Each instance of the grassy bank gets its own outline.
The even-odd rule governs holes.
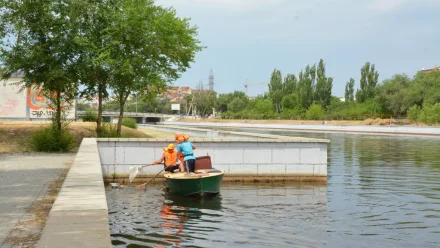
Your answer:
[[[29,145],[29,140],[33,133],[42,126],[49,124],[44,122],[32,122],[0,121],[0,153],[14,153],[31,152]],[[76,152],[83,138],[96,137],[96,124],[89,122],[69,123],[69,129],[75,138],[75,142],[74,146],[71,150],[71,152]],[[122,126],[122,137],[129,138],[144,138],[167,137],[171,137],[172,134],[144,128],[139,130],[129,128]]]

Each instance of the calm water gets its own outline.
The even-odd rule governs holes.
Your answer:
[[[294,184],[224,184],[221,189],[221,194],[211,199],[177,198],[164,193],[164,184],[158,184],[148,187],[147,192],[131,189],[106,189],[109,208],[109,219],[114,247],[298,247],[440,247],[440,138],[407,136],[387,136],[285,132],[262,132],[266,133],[331,139],[329,150],[328,185]]]

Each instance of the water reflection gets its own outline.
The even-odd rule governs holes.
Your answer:
[[[440,137],[385,135],[349,134],[335,133],[306,133],[291,131],[256,131],[279,135],[312,137],[330,139],[328,166],[328,240],[327,247],[440,247],[440,191],[440,154],[438,150],[440,146]]]
[[[156,185],[145,192],[140,192],[128,187],[124,190],[107,188],[107,199],[110,211],[109,218],[112,239],[114,247],[255,247],[289,247],[299,245],[310,247],[321,247],[326,241],[327,205],[327,186],[320,185],[248,184],[224,184],[221,189],[221,194],[210,197],[183,197],[167,194],[163,189],[165,185]]]
[[[184,247],[188,246],[195,247],[440,247],[440,221],[440,138],[432,137],[322,133],[306,133],[282,131],[260,131],[280,135],[301,136],[321,138],[329,138],[331,142],[328,153],[328,185],[288,184],[223,184],[221,190],[221,195],[211,199],[181,198],[167,194],[163,190],[165,185],[156,185],[145,192],[129,188],[125,190],[107,189],[107,196],[110,212],[109,216],[113,245],[119,247]]]

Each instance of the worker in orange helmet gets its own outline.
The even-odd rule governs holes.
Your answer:
[[[167,151],[164,152],[162,156],[159,160],[155,160],[152,164],[159,164],[163,162],[164,162],[165,170],[172,173],[174,170],[179,169],[180,171],[180,165],[178,165],[178,158],[177,153],[174,148],[175,148],[174,144],[169,144],[167,147]]]
[[[183,142],[179,143],[177,147],[177,151],[184,155],[184,159],[185,168],[187,172],[188,173],[194,173],[195,171],[195,158],[193,150],[197,149],[196,148],[188,139],[189,139],[189,134],[179,138],[180,142],[183,138]],[[185,142],[185,137],[186,136],[186,140]]]
[[[178,138],[184,135],[181,133],[176,133],[175,135],[175,139],[177,143]]]
[[[181,163],[181,172],[184,172],[184,166],[183,168],[184,162],[184,157],[182,153],[180,152],[178,152],[178,157]],[[184,142],[184,136],[181,134],[182,135],[177,138],[176,137],[176,141],[178,145],[183,142]]]

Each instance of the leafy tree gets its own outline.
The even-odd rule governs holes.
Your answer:
[[[246,104],[245,100],[242,99],[238,97],[235,97],[228,105],[228,109],[236,113],[241,111],[245,109],[246,108]]]
[[[218,98],[216,99],[215,104],[216,111],[222,113],[228,111],[228,104],[232,101],[233,97],[233,94],[231,93],[227,93],[225,94],[220,94]]]
[[[91,109],[93,108],[88,105],[89,104],[83,103],[77,103],[77,110],[80,111],[86,111],[90,109]]]
[[[369,62],[366,62],[364,66],[361,69],[360,90],[357,91],[356,96],[357,102],[358,102],[362,103],[366,101],[374,98],[375,94],[375,90],[378,80],[379,75],[377,71],[376,72],[374,63],[371,67]]]
[[[216,92],[211,91],[209,90],[205,90],[202,82],[200,82],[196,90],[192,92],[193,96],[193,101],[196,106],[198,113],[203,117],[207,115],[208,114],[212,113],[212,109],[214,108],[215,104],[216,96]]]
[[[191,27],[188,19],[177,18],[175,9],[156,6],[152,0],[126,0],[115,2],[117,8],[111,15],[113,22],[107,27],[105,51],[104,57],[111,69],[110,84],[120,105],[120,110],[117,132],[120,137],[125,103],[130,95],[141,91],[145,94],[155,94],[165,89],[167,84],[176,79],[187,69],[194,60],[195,53],[202,49],[195,37],[197,33],[197,27]]]
[[[409,108],[415,104],[414,100],[409,96],[409,87],[412,80],[406,75],[396,74],[390,79],[385,80],[382,84],[377,87],[377,101],[385,107],[389,111],[396,115],[405,114]]]
[[[408,119],[416,123],[418,122],[421,113],[421,109],[418,105],[414,105],[408,109],[407,116],[408,114]]]
[[[345,102],[353,102],[354,100],[354,88],[355,80],[352,78],[350,78],[350,81],[346,83],[345,92]]]
[[[317,70],[317,80],[315,90],[315,98],[316,102],[320,104],[323,108],[326,108],[329,104],[330,106],[331,95],[333,80],[332,78],[327,78],[326,76],[325,69],[325,65],[323,59],[320,59]]]
[[[246,106],[249,100],[245,93],[241,91],[233,91],[235,92],[231,93],[220,94],[218,98],[216,99],[215,104],[216,111],[220,112],[224,112],[228,111],[228,106],[234,99],[238,99],[242,102],[243,102],[245,106]]]
[[[255,110],[260,114],[261,118],[265,119],[269,118],[273,116],[273,111],[272,102],[268,99],[265,100],[259,99],[255,101]]]
[[[286,95],[295,93],[297,88],[297,79],[295,75],[293,74],[287,74],[287,75],[284,80],[283,89],[283,95],[286,96]]]
[[[421,106],[425,104],[433,105],[440,102],[440,71],[435,71],[431,72],[421,72],[417,73],[410,87],[410,94],[415,100],[418,105]]]
[[[282,107],[287,109],[291,109],[295,108],[300,107],[298,102],[298,98],[296,94],[290,94],[285,96],[284,96],[281,103]]]
[[[299,74],[298,87],[298,91],[297,89],[299,101],[301,104],[303,108],[307,109],[313,104],[314,100],[315,81],[316,77],[316,67],[315,65],[311,66],[307,65],[304,72],[302,70]]]
[[[275,107],[276,112],[279,113],[281,112],[281,102],[284,94],[283,91],[283,86],[282,75],[280,70],[275,69],[272,73],[269,85],[269,95]]]
[[[318,120],[323,119],[325,114],[323,110],[321,106],[322,105],[314,104],[309,107],[309,108],[306,112],[306,118],[310,120]]]
[[[1,38],[16,37],[16,42],[3,44],[0,51],[0,58],[5,72],[1,74],[3,79],[9,78],[11,74],[21,70],[24,74],[24,78],[21,83],[22,89],[35,85],[43,89],[43,94],[50,99],[54,105],[55,113],[56,130],[61,137],[62,127],[62,108],[63,102],[71,103],[75,97],[77,86],[76,62],[77,56],[77,47],[74,40],[78,27],[75,21],[76,17],[70,12],[72,5],[60,0],[47,1],[43,0],[25,0],[21,1],[5,0],[0,2]]]
[[[419,121],[423,122],[429,125],[437,124],[440,123],[440,103],[437,103],[433,105],[429,104],[425,104],[420,112],[419,117]]]
[[[84,87],[80,92],[81,96],[92,97],[98,94],[98,116],[96,120],[97,125],[96,132],[98,137],[102,137],[102,112],[104,109],[103,100],[109,97],[109,92],[108,92],[111,69],[106,58],[106,52],[105,47],[107,43],[108,28],[113,21],[112,16],[116,10],[116,6],[113,1],[71,1],[77,3],[74,9],[77,16],[76,22],[79,24],[79,30],[76,35],[75,40],[79,49],[77,65],[78,74],[81,82]],[[116,111],[118,110],[112,106],[111,110]]]

